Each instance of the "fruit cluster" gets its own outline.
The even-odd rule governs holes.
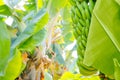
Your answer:
[[[77,41],[77,50],[78,58],[77,63],[81,74],[86,75],[90,75],[96,73],[97,70],[90,66],[85,66],[87,65],[83,64],[84,55],[86,47],[87,39],[89,31],[91,20],[93,9],[96,1],[94,0],[70,0],[71,2],[72,7],[71,8],[71,16],[73,23],[73,32],[75,37]]]

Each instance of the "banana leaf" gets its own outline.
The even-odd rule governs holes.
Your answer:
[[[84,60],[84,64],[89,65],[87,66],[92,66],[109,76],[114,77],[114,63],[113,58],[116,58],[120,64],[120,34],[120,7],[118,3],[114,0],[97,0],[95,7],[93,11],[92,18],[92,20],[88,37],[88,39],[85,54]]]
[[[11,42],[10,39],[10,35],[9,34],[6,26],[5,23],[0,20],[0,76],[4,75],[5,71],[9,58],[10,54],[9,55],[10,51],[10,46]]]
[[[16,48],[14,54],[15,52],[15,54],[11,60],[10,59],[7,67],[5,71],[5,74],[2,76],[0,76],[0,80],[16,80],[14,79],[20,75],[20,71],[22,66],[22,61],[21,52],[17,49]]]
[[[30,51],[34,49],[35,47],[40,45],[41,43],[41,41],[42,43],[46,36],[46,31],[47,30],[43,29],[41,30],[29,38],[19,46],[20,50],[25,50]]]
[[[31,22],[31,23],[28,24],[30,25],[27,25],[26,29],[21,33],[12,45],[12,49],[15,49],[13,48],[17,47],[24,42],[29,38],[34,35],[38,32],[43,29],[43,27],[47,24],[49,17],[48,19],[48,14],[44,8],[40,10],[36,15]]]
[[[11,11],[9,7],[5,5],[0,5],[0,16],[8,16],[12,15]]]
[[[48,6],[48,10],[51,17],[53,17],[57,14],[56,13],[60,11],[62,7],[63,8],[68,2],[68,0],[49,0]]]
[[[114,75],[115,76],[115,80],[120,80],[120,65],[117,59],[113,59],[114,63],[115,68],[114,66],[115,69],[113,70],[115,70]]]

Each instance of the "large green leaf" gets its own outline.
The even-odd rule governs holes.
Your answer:
[[[46,30],[44,29],[41,30],[29,38],[23,43],[18,47],[21,49],[31,51],[33,49],[34,49],[35,46],[39,46],[41,42],[45,39],[46,34]]]
[[[6,26],[4,22],[0,21],[0,76],[4,75],[4,72],[7,65],[10,54],[10,43],[11,43],[9,34],[7,30]]]
[[[22,62],[21,53],[17,50],[15,50],[15,54],[13,58],[10,60],[6,69],[6,71],[4,75],[5,76],[0,76],[0,80],[15,80],[15,78],[19,76],[22,64]]]
[[[113,77],[114,73],[114,65],[113,58],[116,58],[120,63],[120,34],[119,36],[120,30],[120,10],[119,5],[114,1],[116,0],[97,0],[97,2],[94,9],[92,17],[92,22],[90,28],[89,36],[88,37],[88,41],[87,43],[85,55],[84,62],[86,65],[95,67],[96,68],[102,72],[110,76],[112,75]]]
[[[24,42],[33,35],[40,31],[42,28],[43,30],[43,27],[47,24],[49,17],[48,19],[48,14],[45,9],[41,9],[36,15],[33,19],[28,25],[26,29],[21,33],[12,45],[12,47],[13,49],[18,46],[22,43]]]

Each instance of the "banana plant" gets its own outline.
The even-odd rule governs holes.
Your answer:
[[[31,20],[28,21],[30,22],[26,24],[22,19],[21,17],[18,17],[18,14],[16,9],[12,6],[10,5],[13,3],[9,3],[9,1],[6,2],[8,3],[5,3],[6,1],[1,4],[0,6],[1,10],[0,13],[1,17],[0,20],[1,28],[0,35],[1,39],[0,46],[0,53],[1,57],[0,58],[2,62],[0,64],[0,80],[13,80],[20,75],[22,68],[24,64],[23,65],[22,55],[21,51],[28,50],[26,51],[30,51],[35,48],[35,47],[40,45],[44,39],[46,34],[46,29],[45,31],[44,27],[47,23],[49,19],[48,13],[47,13],[46,9],[43,8],[38,10],[34,16],[33,16]],[[7,26],[9,25],[5,23],[5,21],[7,18],[8,17],[12,17],[13,21],[17,21],[15,26]],[[17,36],[13,38],[13,37],[9,35],[9,28],[13,29],[16,28],[17,32],[15,33],[16,35]],[[16,25],[24,29],[21,30],[23,31],[19,31],[19,29]],[[24,25],[22,24],[23,22],[26,27],[25,28],[21,25]],[[26,15],[22,15],[25,16],[22,18],[26,17]],[[17,6],[17,3],[16,5],[13,6]],[[30,46],[29,48],[27,47]],[[33,44],[30,44],[31,43]],[[5,49],[7,50],[4,50]]]
[[[89,30],[90,25],[91,21],[92,13],[95,3],[95,2],[94,0],[90,0],[86,1],[88,0],[84,1],[86,0],[79,1],[71,0],[71,6],[72,4],[71,11],[71,16],[73,23],[73,32],[75,37],[77,41],[77,50],[78,58],[77,63],[81,74],[82,72],[82,74],[87,76],[90,75],[95,74],[97,71],[98,70],[92,67],[93,66],[88,66],[83,63],[85,53],[87,41]]]
[[[73,21],[74,31],[73,30],[76,39],[78,43],[77,42],[78,48],[78,63],[80,70],[80,72],[85,75],[90,75],[88,71],[91,69],[87,69],[87,66],[90,66],[103,73],[108,77],[115,80],[119,79],[119,62],[120,58],[119,51],[120,46],[119,43],[119,38],[120,36],[118,35],[120,30],[119,29],[119,21],[120,23],[119,14],[119,10],[120,12],[119,5],[119,0],[97,0],[95,4],[95,8],[94,5],[93,4],[95,0],[80,0],[82,1],[71,0],[71,4],[73,5],[71,12],[72,12],[71,16]],[[84,34],[85,32],[82,28],[88,27],[86,26],[89,26],[88,31],[89,29],[89,31],[86,36],[87,36],[87,39],[82,37],[81,34]],[[87,25],[88,21],[87,23],[86,17],[89,18],[91,18],[91,22]],[[85,2],[88,2],[89,9],[85,6]],[[89,17],[87,11],[87,9],[91,13]],[[88,43],[83,42],[82,39],[86,40],[87,42]],[[92,74],[93,74],[91,70],[90,72]],[[86,68],[86,72],[84,69]],[[92,6],[91,4],[92,1]],[[94,7],[94,9],[92,8]],[[111,12],[112,11],[114,12]],[[83,50],[85,51],[82,51]],[[83,72],[84,71],[84,74]]]
[[[4,62],[0,63],[0,80],[13,80],[18,77],[25,68],[27,66],[24,62],[24,58],[26,57],[26,53],[25,55],[24,52],[29,52],[30,54],[31,55],[35,55],[33,54],[36,47],[42,45],[45,41],[45,39],[47,35],[47,29],[45,28],[49,27],[46,25],[50,19],[48,15],[52,16],[51,12],[52,13],[54,13],[54,15],[55,15],[60,12],[60,11],[64,4],[65,5],[64,1],[61,2],[60,0],[58,1],[53,0],[49,1],[35,0],[29,0],[27,1],[23,0],[23,2],[18,0],[16,1],[5,0],[1,2],[0,7],[0,17],[1,23],[0,23],[2,27],[1,28],[0,35],[1,39],[0,46],[0,51],[1,49],[0,56],[1,54],[0,60]],[[5,21],[9,18],[12,18],[11,25],[10,25]],[[56,7],[55,7],[58,2],[62,3]],[[6,48],[4,47],[7,46],[5,51],[3,48]],[[44,4],[41,4],[45,2],[49,2]],[[25,3],[21,5],[20,4],[20,3]],[[49,7],[46,6],[47,3]],[[54,26],[55,25],[51,26],[54,27]],[[8,34],[10,33],[11,35]],[[15,69],[14,71],[12,70]],[[6,37],[5,35],[6,33]]]
[[[120,70],[115,68],[114,62],[116,63],[116,59],[115,62],[114,59],[115,57],[117,60],[117,66],[120,60],[120,56],[119,52],[120,48],[119,43],[120,45],[120,36],[118,35],[120,30],[119,29],[120,22],[119,15],[120,13],[119,4],[118,0],[97,0],[95,7],[93,11],[92,17],[92,21],[90,27],[89,35],[88,36],[88,40],[85,53],[84,61],[83,61],[85,65],[92,66],[99,70],[103,73],[110,78],[117,80],[116,76],[120,75],[117,72]],[[115,72],[115,77],[114,75]]]
[[[62,74],[66,71],[71,71],[76,73],[78,71],[72,71],[74,66],[76,69],[76,61],[79,68],[80,73],[86,76],[90,75],[95,76],[93,75],[98,75],[99,72],[112,79],[119,80],[120,78],[119,74],[120,66],[120,42],[119,29],[120,21],[119,17],[120,11],[120,0],[5,0],[1,0],[0,3],[0,62],[0,80],[11,80],[30,79],[35,80],[35,79],[39,80],[39,78],[42,80],[50,78],[52,80],[58,80]],[[86,79],[91,79],[80,75],[70,73],[66,73],[67,77],[63,75],[61,79],[76,79],[76,76],[78,80]],[[66,46],[76,41],[76,45],[71,50],[67,51],[65,50]],[[73,59],[72,54],[73,50],[77,50],[78,59]],[[74,64],[75,65],[71,66],[72,59]],[[98,76],[94,79],[99,80]],[[68,67],[72,67],[72,69],[68,69]]]

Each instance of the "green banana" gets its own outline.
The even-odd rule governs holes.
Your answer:
[[[78,47],[79,46],[81,50],[85,50],[85,48],[82,43],[78,43]]]
[[[85,33],[86,37],[88,37],[89,29],[90,28],[85,28]]]
[[[80,30],[81,32],[82,30],[82,26],[79,22],[77,25]]]
[[[82,40],[81,39],[81,43],[82,43],[85,48],[86,46],[86,41]]]
[[[94,7],[95,2],[92,0],[72,0],[71,16],[72,18],[73,24],[74,28],[73,26],[73,31],[75,38],[77,41],[77,51],[78,57],[77,64],[79,68],[81,74],[82,73],[84,75],[89,75],[94,74],[98,71],[96,69],[90,66],[87,66],[83,64],[84,55],[86,47],[87,39],[89,31],[90,24],[92,12]]]
[[[89,28],[90,24],[90,20],[88,19],[86,19],[86,27]]]
[[[92,72],[91,70],[84,68],[86,67],[80,66],[79,67],[80,73],[86,76],[88,76],[96,73],[97,70],[93,70]],[[80,65],[81,65],[81,64],[80,63]]]
[[[79,20],[79,16],[78,18],[76,14],[74,17],[75,17],[75,23],[77,24]]]
[[[82,27],[82,33],[85,37],[85,27]]]
[[[79,24],[80,22],[82,26],[85,27],[86,25],[84,20],[80,19],[79,20]]]
[[[87,19],[86,18],[85,12],[83,6],[84,5],[82,5],[78,2],[77,1],[77,6],[79,9],[82,15],[83,20]]]
[[[90,66],[87,66],[83,64],[83,61],[79,61],[79,64],[87,70],[90,71],[96,71],[96,69]]]
[[[77,51],[79,55],[79,57],[78,55],[79,59],[83,59],[84,58],[84,54],[80,49],[78,45],[77,46]]]
[[[84,0],[83,5],[85,9],[85,14],[87,18],[87,19],[91,19],[91,14],[89,9],[88,2],[87,4]]]
[[[79,18],[83,18],[82,17],[81,13],[80,13],[78,8],[75,9],[76,14]]]
[[[92,67],[85,66],[85,65],[80,62],[80,58],[77,62],[78,65],[82,65],[80,66],[79,67],[80,73],[86,76],[88,76],[96,73],[98,71]]]
[[[76,29],[77,33],[78,31],[78,35],[80,35],[81,32],[77,26]]]
[[[89,0],[89,6],[90,4],[89,9],[91,14],[92,14],[95,3],[93,0]]]
[[[79,42],[83,39],[82,38],[80,35],[77,39],[77,42]]]
[[[81,35],[81,37],[83,40],[87,42],[87,38],[83,35]]]
[[[73,33],[76,39],[80,36],[76,33],[76,32],[74,28]]]

